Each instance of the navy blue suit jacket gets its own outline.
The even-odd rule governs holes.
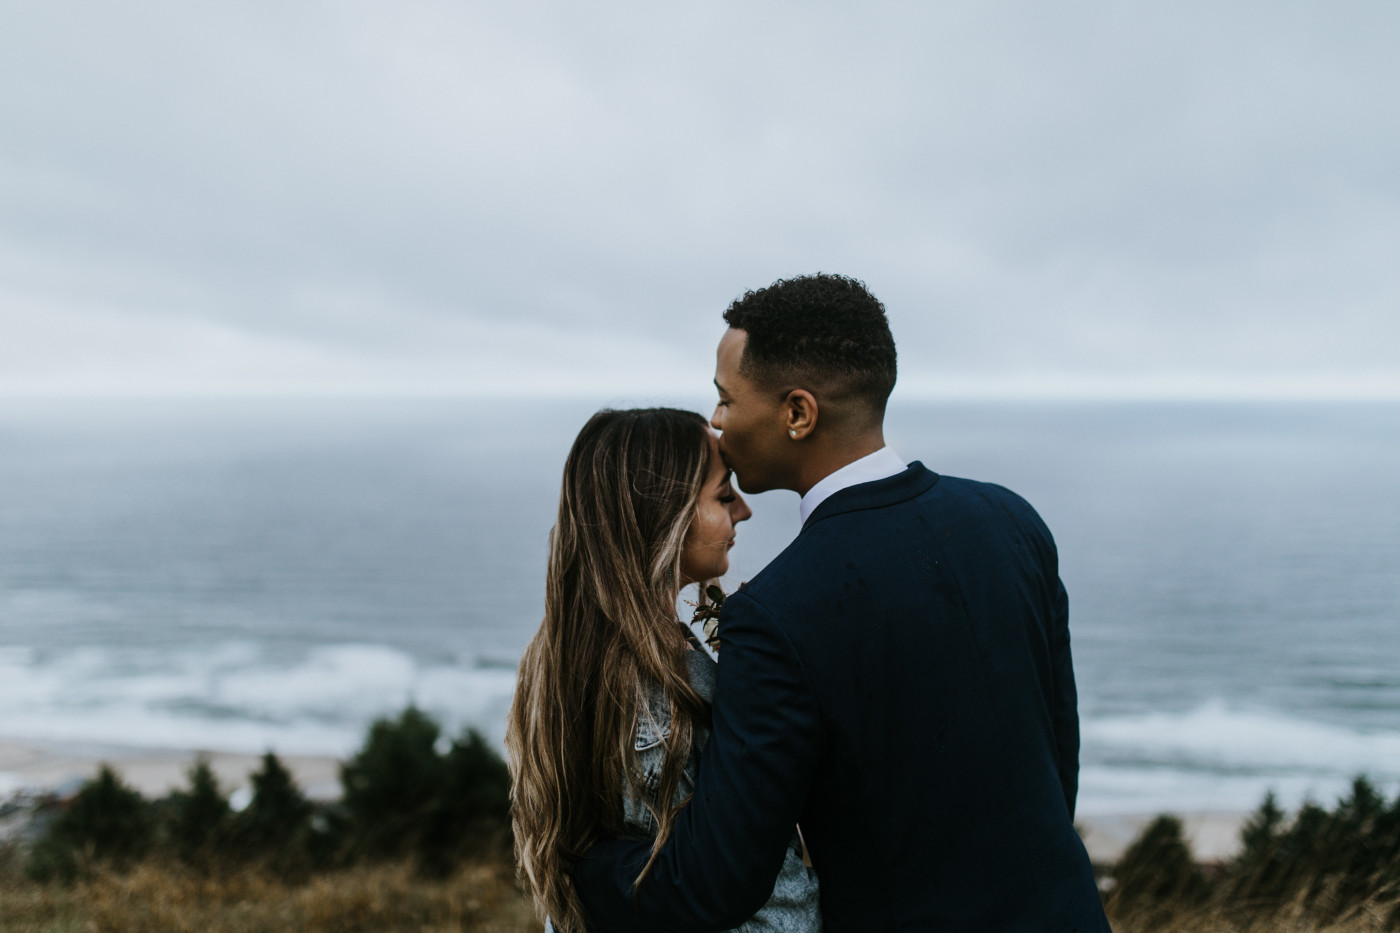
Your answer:
[[[794,824],[800,824],[819,876],[826,930],[1108,931],[1087,854],[1072,824],[1077,782],[1079,736],[1065,597],[1051,533],[1028,504],[1002,487],[936,475],[916,462],[898,476],[841,490],[818,506],[790,547],[726,602],[720,626],[722,644],[711,737],[701,760],[696,793],[634,900],[631,886],[649,852],[648,842],[615,839],[597,844],[575,869],[582,898],[596,931],[716,931],[739,926],[768,898]]]

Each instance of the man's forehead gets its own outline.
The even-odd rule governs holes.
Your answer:
[[[736,371],[739,365],[746,342],[747,334],[741,330],[730,329],[726,331],[717,348],[717,372]]]

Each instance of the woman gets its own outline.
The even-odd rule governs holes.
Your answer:
[[[715,665],[675,616],[681,589],[725,574],[736,525],[752,514],[731,484],[713,435],[702,416],[669,408],[598,412],[581,430],[566,461],[557,523],[551,534],[544,621],[524,654],[508,727],[514,826],[519,871],[540,909],[565,930],[585,929],[580,901],[569,874],[574,862],[599,838],[628,834],[653,837],[652,857],[636,880],[642,881],[688,800],[706,739]],[[788,853],[772,898],[742,929],[819,930],[816,882],[795,846]]]

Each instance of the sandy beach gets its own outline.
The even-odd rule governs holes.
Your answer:
[[[1175,813],[1182,821],[1185,835],[1197,860],[1203,862],[1218,862],[1234,856],[1239,851],[1239,829],[1250,814],[1234,812],[1202,812]],[[1092,860],[1098,863],[1113,862],[1144,828],[1160,814],[1153,813],[1126,813],[1122,814],[1080,814],[1076,821]]]
[[[205,753],[225,792],[232,793],[249,788],[249,774],[259,767],[259,755],[227,752],[168,749],[142,749],[118,746],[51,744],[0,740],[0,800],[21,789],[70,791],[95,774],[101,763],[109,763],[129,784],[151,799],[187,785],[187,771],[197,755]],[[1158,814],[1152,813],[1080,814],[1077,822],[1091,856],[1097,862],[1112,862],[1133,839]],[[1197,859],[1208,862],[1228,858],[1237,851],[1239,826],[1248,814],[1217,812],[1179,813]],[[280,757],[306,793],[314,799],[334,799],[339,796],[338,759],[328,756],[289,755]]]
[[[259,768],[261,755],[184,749],[151,749],[85,744],[19,742],[0,739],[0,799],[19,790],[68,792],[93,776],[104,761],[112,766],[126,782],[151,799],[188,785],[187,771],[198,755],[205,754],[225,793],[232,793],[249,786],[249,774]],[[307,795],[315,799],[332,799],[339,796],[338,759],[328,756],[287,755],[279,757]]]

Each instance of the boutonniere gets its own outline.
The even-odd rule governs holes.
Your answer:
[[[719,619],[726,595],[718,585],[712,584],[704,588],[705,602],[693,602],[689,600],[684,601],[695,609],[690,624],[702,623],[702,630],[705,642],[712,650],[718,652],[720,645],[718,630]]]

